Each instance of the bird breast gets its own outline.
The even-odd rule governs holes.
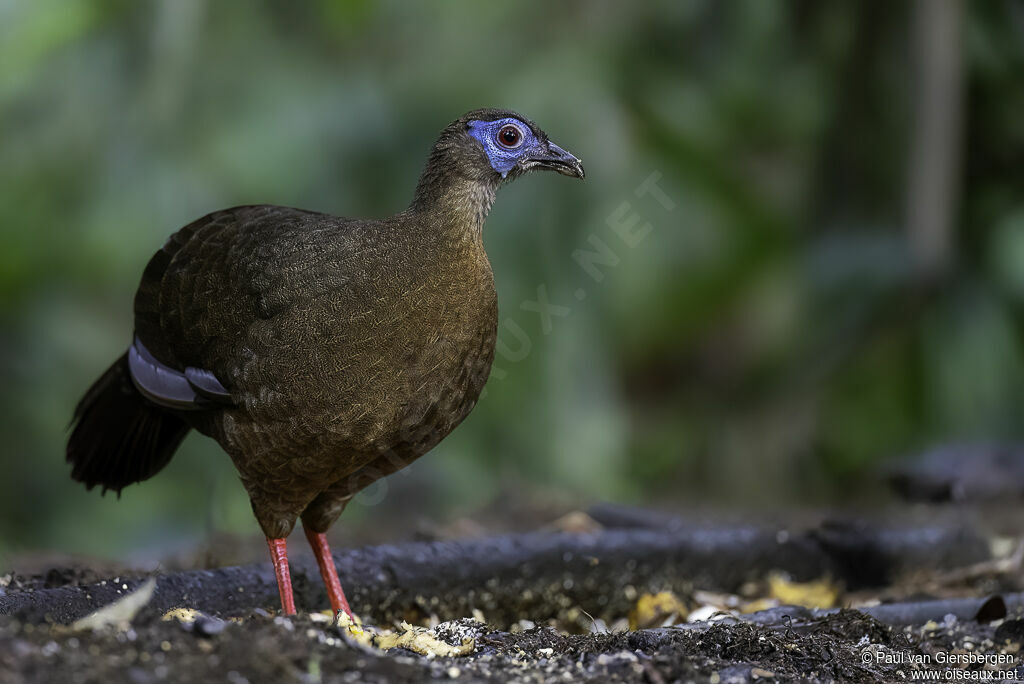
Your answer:
[[[457,426],[473,407],[488,377],[494,353],[497,320],[496,297],[487,257],[459,266],[450,261],[433,272],[392,273],[371,290],[355,293],[342,282],[336,290],[285,308],[270,320],[257,322],[250,331],[241,383],[249,389],[242,398],[242,410],[226,417],[223,436],[243,450],[284,451],[311,464],[338,472],[355,469],[388,451],[410,460],[426,452]]]

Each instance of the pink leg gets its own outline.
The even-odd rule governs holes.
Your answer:
[[[278,585],[283,615],[294,615],[296,612],[287,555],[286,539],[282,538],[274,539],[268,538],[267,540]]]
[[[304,527],[305,534],[314,552],[329,598],[332,608],[336,612],[343,611],[354,621],[354,616],[343,591],[325,533],[316,533],[308,528]]]

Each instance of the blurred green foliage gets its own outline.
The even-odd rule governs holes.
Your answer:
[[[78,396],[130,341],[132,295],[145,262],[173,230],[208,211],[242,203],[274,203],[358,216],[382,216],[404,208],[436,131],[469,108],[504,105],[525,113],[586,163],[586,183],[536,175],[503,190],[485,231],[500,293],[503,345],[484,399],[463,426],[430,455],[351,506],[342,523],[372,524],[375,505],[434,515],[472,509],[508,492],[553,491],[569,498],[783,503],[841,500],[875,463],[937,441],[1018,438],[1024,379],[1020,312],[1024,290],[1024,12],[1014,1],[968,2],[963,19],[964,125],[951,265],[939,278],[920,278],[904,229],[909,139],[915,123],[911,4],[846,2],[594,2],[447,3],[200,0],[0,0],[0,374],[4,388],[0,413],[0,550],[46,548],[107,553],[187,542],[210,530],[257,531],[230,463],[208,439],[191,436],[167,470],[151,481],[104,499],[70,481],[63,459],[65,429]],[[596,236],[614,250],[619,262],[597,283],[572,258]],[[608,225],[624,212],[651,224],[650,234],[628,248]],[[570,313],[553,318],[547,334],[530,306],[539,288]],[[634,190],[655,171],[674,209]]]

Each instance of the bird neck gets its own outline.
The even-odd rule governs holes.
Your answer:
[[[467,240],[477,243],[482,239],[482,228],[495,199],[498,184],[488,179],[470,178],[454,172],[434,174],[428,166],[421,177],[409,210],[429,223],[432,229],[456,243]]]

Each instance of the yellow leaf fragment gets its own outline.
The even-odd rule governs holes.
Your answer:
[[[798,605],[810,608],[828,609],[835,606],[840,593],[840,587],[828,577],[804,583],[791,581],[788,577],[780,573],[773,573],[769,578],[769,595],[784,605]]]
[[[629,615],[629,626],[631,630],[643,629],[685,622],[689,612],[687,606],[673,592],[665,591],[657,594],[645,594],[640,596]]]
[[[383,650],[399,647],[403,647],[429,657],[439,656],[444,657],[460,656],[470,654],[475,649],[475,641],[471,638],[463,639],[462,644],[458,646],[454,646],[438,639],[432,631],[425,628],[413,626],[403,621],[401,625],[402,633],[385,633],[378,635],[374,638],[374,645]]]
[[[341,629],[346,631],[350,637],[354,638],[358,642],[365,645],[370,645],[370,635],[364,631],[360,618],[356,616],[354,621],[347,613],[339,611],[336,616],[337,626]]]
[[[454,646],[437,638],[433,631],[423,627],[417,627],[402,621],[399,632],[379,631],[371,627],[364,628],[359,622],[353,623],[346,614],[342,613],[338,616],[338,627],[347,630],[349,638],[364,646],[371,646],[382,650],[403,647],[428,657],[448,657],[468,655],[475,650],[475,639],[466,637],[459,646]]]
[[[743,605],[742,612],[747,614],[761,611],[776,607],[780,604],[779,600],[774,598],[761,598],[749,602]]]

